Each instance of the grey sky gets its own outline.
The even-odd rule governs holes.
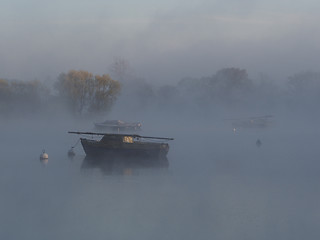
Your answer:
[[[252,77],[260,73],[266,73],[275,78],[282,78],[304,70],[318,71],[320,64],[319,58],[320,54],[318,16],[320,2],[312,0],[300,1],[279,0],[275,1],[246,0],[241,2],[233,0],[223,1],[182,1],[178,0],[164,1],[127,0],[113,1],[94,0],[90,1],[78,1],[70,0],[46,1],[34,0],[28,1],[18,0],[8,1],[3,1],[0,11],[0,78],[31,79],[55,79],[59,73],[74,69],[83,69],[97,74],[108,73],[108,68],[115,57],[123,57],[129,61],[136,74],[149,80],[167,82],[177,81],[186,76],[200,77],[213,74],[217,70],[224,67],[238,67],[247,69]]]

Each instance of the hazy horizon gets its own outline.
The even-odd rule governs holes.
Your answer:
[[[105,1],[45,0],[3,0],[0,10],[0,146],[1,150],[0,173],[0,239],[26,239],[41,240],[60,239],[129,240],[171,239],[176,240],[241,239],[268,239],[283,240],[320,239],[319,145],[320,57],[319,1],[259,0],[188,0],[138,1],[118,0]],[[88,161],[77,136],[67,131],[97,131],[93,123],[113,119],[142,123],[142,130],[136,133],[145,136],[170,137],[168,158],[163,167],[145,167],[140,163],[133,166],[131,157],[122,162],[108,156],[101,161]],[[114,81],[107,76],[92,76],[111,73],[115,59],[125,60],[129,65],[126,73],[131,81]],[[39,157],[44,149],[50,158],[43,162]],[[87,72],[76,71],[63,75],[57,83],[58,75],[73,69]],[[68,152],[73,146],[76,156],[69,159]],[[268,116],[259,119],[250,117]]]
[[[34,0],[27,2],[16,0],[4,2],[0,10],[0,27],[2,34],[0,41],[0,77],[10,79],[54,81],[58,75],[71,69],[86,70],[95,74],[109,73],[109,68],[116,56],[128,60],[135,75],[153,82],[163,82],[170,83],[179,81],[183,77],[196,77],[207,76],[224,67],[236,67],[246,69],[253,78],[261,73],[267,74],[273,79],[280,81],[297,72],[308,70],[319,71],[319,49],[318,44],[320,36],[317,23],[320,18],[316,9],[320,8],[320,3],[313,0],[302,1],[242,1],[240,5],[237,1],[164,1],[160,2],[152,1],[99,1],[81,2],[72,0],[51,2]]]

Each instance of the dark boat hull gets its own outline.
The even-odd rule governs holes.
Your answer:
[[[111,157],[135,158],[144,158],[157,159],[166,158],[169,149],[169,145],[165,143],[147,143],[143,142],[133,143],[115,143],[111,144],[109,143],[105,143],[98,141],[81,138],[81,143],[85,152],[87,156],[92,157],[108,156]]]

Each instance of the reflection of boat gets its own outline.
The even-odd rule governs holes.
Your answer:
[[[96,140],[85,138],[80,138],[83,148],[87,156],[117,156],[133,158],[165,158],[169,150],[169,144],[163,141],[173,140],[173,138],[169,138],[151,137],[129,134],[113,134],[103,133],[81,132],[70,132],[68,133],[79,134],[102,136],[101,140]]]
[[[267,115],[265,116],[253,117],[243,118],[231,119],[227,119],[225,120],[231,121],[232,126],[234,129],[241,128],[265,128],[271,125],[273,121],[272,120],[273,116],[271,115]]]
[[[144,159],[134,158],[136,159],[128,158],[112,158],[107,160],[103,157],[90,157],[86,156],[83,161],[81,165],[81,170],[89,171],[97,169],[103,172],[103,174],[110,175],[135,175],[139,173],[144,170],[160,170],[164,169],[165,170],[169,168],[169,163],[167,158],[159,159],[150,159],[142,158]]]
[[[140,130],[142,125],[140,122],[135,122],[129,123],[131,122],[126,122],[119,120],[106,120],[106,121],[99,123],[94,123],[96,129],[99,130],[105,130],[122,131],[131,131]]]
[[[40,161],[44,166],[48,164],[48,158],[44,159],[41,159],[40,157]]]

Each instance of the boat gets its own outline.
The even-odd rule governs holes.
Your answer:
[[[141,130],[141,128],[142,124],[139,122],[127,122],[120,120],[106,120],[106,121],[98,123],[94,123],[95,128],[98,130],[110,130],[119,132],[122,131],[132,131]]]
[[[115,134],[107,133],[85,132],[74,132],[70,131],[67,133],[75,134],[97,136],[101,137],[101,139],[97,140],[86,138],[80,138],[81,143],[86,154],[86,156],[93,157],[107,156],[111,157],[136,158],[142,158],[157,159],[166,158],[169,150],[169,144],[166,142],[174,139],[172,138],[154,137],[142,136],[134,134]]]
[[[273,121],[272,118],[274,117],[271,115],[267,115],[265,116],[251,117],[245,118],[227,119],[224,120],[231,121],[232,126],[234,129],[243,128],[266,128],[272,125]]]

